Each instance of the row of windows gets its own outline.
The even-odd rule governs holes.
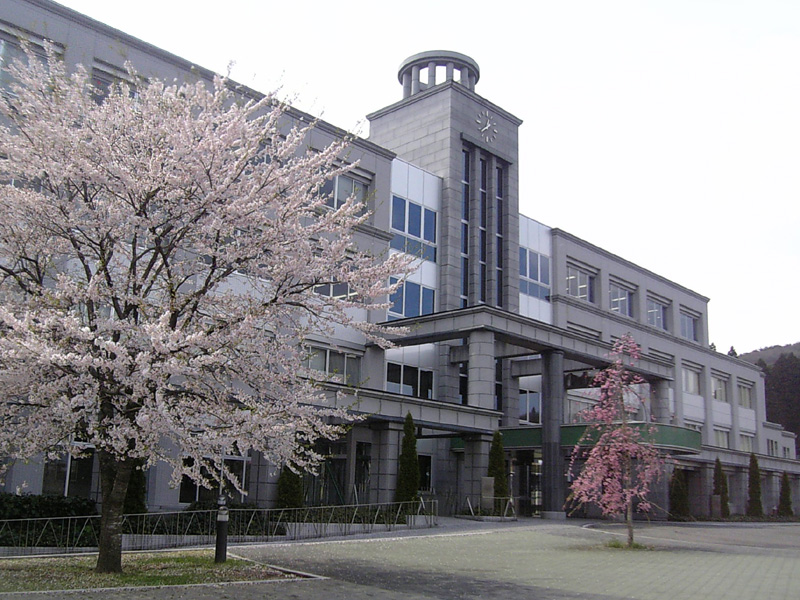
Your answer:
[[[390,305],[388,317],[390,320],[405,317],[414,317],[422,315],[432,314],[435,309],[435,289],[421,285],[417,283],[406,281],[390,296]],[[398,278],[390,278],[390,283],[394,284],[398,282]]]
[[[391,212],[391,228],[399,233],[395,234],[390,244],[391,248],[434,262],[436,261],[436,234],[437,212],[397,196],[393,196]]]
[[[548,301],[550,300],[550,257],[520,246],[519,251],[520,292],[533,297]]]
[[[433,399],[433,371],[411,366],[388,362],[387,364],[386,387],[387,391],[425,399]]]
[[[326,196],[326,204],[331,207],[337,209],[342,206],[349,197],[354,196],[357,201],[363,203],[367,195],[367,186],[359,181],[346,175],[339,175],[333,179],[326,181],[321,190],[321,194]]]
[[[690,394],[701,395],[701,372],[687,367],[682,367],[682,387],[683,391]],[[728,380],[722,377],[716,376],[711,376],[711,392],[713,399],[722,402],[730,402],[728,387]],[[752,387],[748,385],[741,384],[737,385],[739,404],[742,408],[753,409],[753,402]]]
[[[590,303],[596,303],[596,296],[595,291],[597,278],[595,274],[585,269],[572,265],[567,265],[566,294]],[[635,318],[635,291],[619,283],[611,282],[609,286],[609,310],[631,318]],[[669,305],[660,300],[648,297],[646,301],[646,321],[648,325],[665,331],[669,331],[668,318],[668,311]],[[680,335],[684,338],[696,342],[700,341],[700,317],[690,312],[680,311]]]
[[[306,366],[310,369],[326,374],[331,380],[355,386],[361,384],[361,356],[337,351],[329,348],[315,347],[310,347],[306,361]]]

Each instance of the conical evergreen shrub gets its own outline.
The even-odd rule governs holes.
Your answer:
[[[784,472],[781,479],[779,502],[777,509],[778,516],[785,517],[789,517],[794,516],[792,505],[790,482],[787,472]]]
[[[395,502],[406,502],[416,500],[420,484],[420,475],[419,464],[416,447],[416,437],[413,419],[410,412],[406,416],[398,467],[398,473],[395,497]]]
[[[755,454],[751,453],[749,467],[748,498],[746,510],[746,515],[752,517],[763,517],[763,509],[761,499],[761,493],[760,470],[757,458]]]
[[[670,480],[669,489],[669,518],[680,520],[690,517],[688,487],[684,470],[676,468],[673,472]]]

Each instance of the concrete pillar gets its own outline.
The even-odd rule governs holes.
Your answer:
[[[668,425],[671,421],[671,417],[669,397],[670,383],[668,380],[660,379],[651,384],[653,387],[653,393],[651,396],[651,415],[654,422]]]
[[[564,354],[560,351],[543,352],[542,409],[542,454],[543,458],[541,480],[543,496],[542,518],[565,518],[564,506],[565,496],[564,466],[561,446],[560,427],[562,418],[564,395]]]
[[[436,62],[429,62],[428,67],[428,87],[433,87],[436,83],[436,66],[437,68]]]
[[[511,360],[504,358],[502,369],[503,403],[503,420],[502,422],[504,426],[519,426],[519,379],[512,376]]]
[[[374,475],[377,480],[377,486],[378,502],[393,502],[396,487],[398,467],[398,459],[400,451],[400,443],[404,425],[395,423],[385,423],[378,434],[378,443],[375,454],[374,462],[375,468]]]
[[[727,393],[728,402],[730,403],[731,416],[730,449],[741,449],[741,437],[740,432],[739,409],[738,384],[737,375],[732,375],[726,385],[728,386]]]
[[[407,71],[405,71],[402,76],[403,96],[404,99],[409,97],[411,94],[411,74]]]
[[[446,81],[452,81],[454,77],[454,63],[450,62],[449,61],[446,65]]]
[[[420,90],[420,79],[419,66],[413,65],[411,72],[411,95],[417,94]]]
[[[473,508],[480,505],[481,488],[482,478],[487,476],[488,470],[488,457],[492,439],[491,435],[474,434],[465,438],[464,466],[462,485],[459,501],[463,503],[465,497],[469,495]]]
[[[730,506],[731,514],[745,514],[748,491],[748,478],[747,469],[742,467],[737,466],[729,476],[728,481],[729,502]]]
[[[495,361],[494,344],[494,334],[488,331],[478,330],[470,333],[469,339],[468,386],[468,402],[470,406],[494,410]]]

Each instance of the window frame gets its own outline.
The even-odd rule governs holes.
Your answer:
[[[596,296],[595,292],[597,277],[597,273],[571,263],[567,265],[567,274],[565,288],[566,295],[592,304],[596,304]],[[585,289],[585,292],[580,291]]]

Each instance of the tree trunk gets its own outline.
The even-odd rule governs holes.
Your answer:
[[[132,460],[120,460],[106,451],[100,451],[99,455],[102,502],[99,542],[99,552],[95,571],[99,573],[117,573],[122,572],[122,526],[123,508],[127,490],[134,464]]]
[[[633,499],[632,497],[628,499],[626,511],[626,515],[627,535],[628,533],[627,542],[627,546],[632,547],[634,543],[633,516]]]

